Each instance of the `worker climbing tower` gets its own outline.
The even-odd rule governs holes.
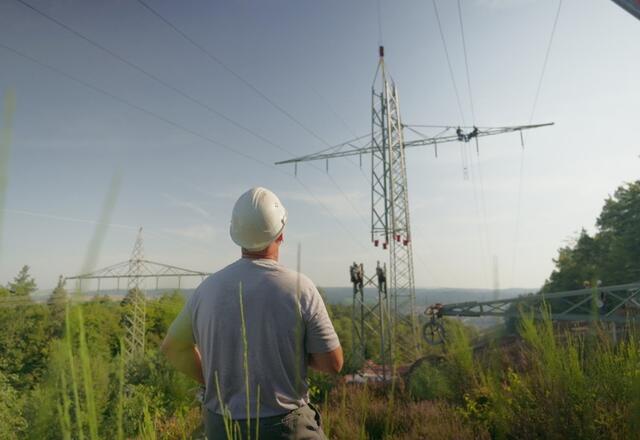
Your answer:
[[[126,334],[124,344],[125,356],[128,362],[144,353],[145,339],[146,299],[143,289],[143,280],[142,275],[144,260],[142,229],[140,227],[131,256],[129,260],[127,276],[128,282],[128,291],[126,299],[128,303],[129,310],[125,316],[125,320]]]

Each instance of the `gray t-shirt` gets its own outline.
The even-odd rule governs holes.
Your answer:
[[[223,413],[218,396],[218,387],[221,399],[233,419],[247,418],[243,336],[240,303],[240,290],[242,297],[248,354],[248,370],[250,417],[267,417],[286,413],[308,403],[307,368],[307,354],[312,353],[324,353],[338,348],[340,344],[319,292],[309,278],[268,259],[247,259],[243,258],[210,276],[201,283],[171,326],[169,333],[172,337],[196,344],[202,356],[203,370],[206,386],[204,406],[219,414]],[[258,408],[258,386],[260,399]]]

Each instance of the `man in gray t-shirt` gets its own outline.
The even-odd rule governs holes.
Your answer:
[[[204,406],[205,412],[205,425],[209,439],[234,438],[234,424],[224,423],[235,420],[244,438],[258,427],[260,439],[324,439],[318,411],[309,401],[306,379],[308,366],[329,373],[339,373],[343,360],[341,347],[318,290],[306,276],[285,268],[278,263],[278,251],[283,239],[286,212],[275,194],[263,188],[254,188],[242,195],[234,207],[231,224],[231,237],[242,249],[242,258],[207,278],[196,290],[171,326],[162,348],[171,363],[179,370],[205,384]]]

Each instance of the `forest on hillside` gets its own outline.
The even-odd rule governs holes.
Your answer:
[[[412,439],[419,438],[640,438],[640,342],[634,326],[625,327],[622,338],[612,341],[605,325],[594,322],[585,334],[563,333],[548,319],[537,321],[523,315],[517,324],[518,338],[507,341],[495,340],[480,351],[472,347],[473,331],[454,321],[447,322],[449,340],[445,348],[432,349],[410,375],[386,385],[351,385],[338,378],[313,373],[310,377],[311,398],[321,406],[325,432],[332,438]],[[197,438],[201,435],[197,384],[170,368],[158,348],[169,326],[185,302],[180,292],[169,292],[147,303],[145,356],[126,369],[122,358],[123,321],[131,306],[127,300],[116,302],[101,296],[80,304],[69,300],[74,295],[60,282],[46,304],[31,302],[29,297],[38,287],[27,265],[0,292],[0,439]],[[584,230],[569,244],[559,249],[554,269],[541,291],[546,292],[576,289],[586,286],[619,284],[640,281],[640,180],[621,186],[606,201],[597,222],[597,231],[591,235]],[[346,353],[350,353],[353,339],[350,307],[330,304],[329,311]],[[372,337],[365,353],[372,359],[377,357],[377,341]],[[353,359],[348,357],[344,375],[358,369]]]

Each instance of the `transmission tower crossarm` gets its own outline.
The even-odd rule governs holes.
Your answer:
[[[370,141],[362,146],[357,146],[357,143],[365,139],[371,139],[371,133],[366,134],[349,140],[317,152],[281,161],[275,162],[275,165],[312,161],[339,157],[354,156],[367,153],[371,151],[370,146]],[[348,148],[350,149],[343,150],[343,148]]]
[[[430,137],[426,136],[422,138],[404,142],[404,147],[408,148],[462,141],[463,142],[470,142],[472,139],[514,132],[521,132],[527,130],[545,127],[554,125],[554,122],[540,124],[496,127],[473,128],[473,131],[466,133],[462,132],[460,127],[453,126],[445,127],[447,131],[453,130],[454,134],[447,134]],[[331,159],[345,157],[357,156],[372,153],[375,149],[370,142],[360,147],[356,147],[354,143],[362,139],[371,135],[369,134],[318,152],[277,162],[274,164],[279,165]],[[418,125],[403,125],[404,128],[421,127]],[[350,149],[341,149],[346,147]]]
[[[454,134],[423,138],[405,142],[405,148],[429,145],[460,141],[469,143],[472,139],[477,138],[497,135],[514,132],[521,132],[527,130],[545,127],[554,125],[554,122],[530,125],[509,126],[501,127],[482,127],[484,128],[473,127],[472,131],[468,133],[463,133],[460,127],[448,127],[449,129],[456,128],[456,133]],[[403,125],[409,129],[414,126],[408,125]]]

